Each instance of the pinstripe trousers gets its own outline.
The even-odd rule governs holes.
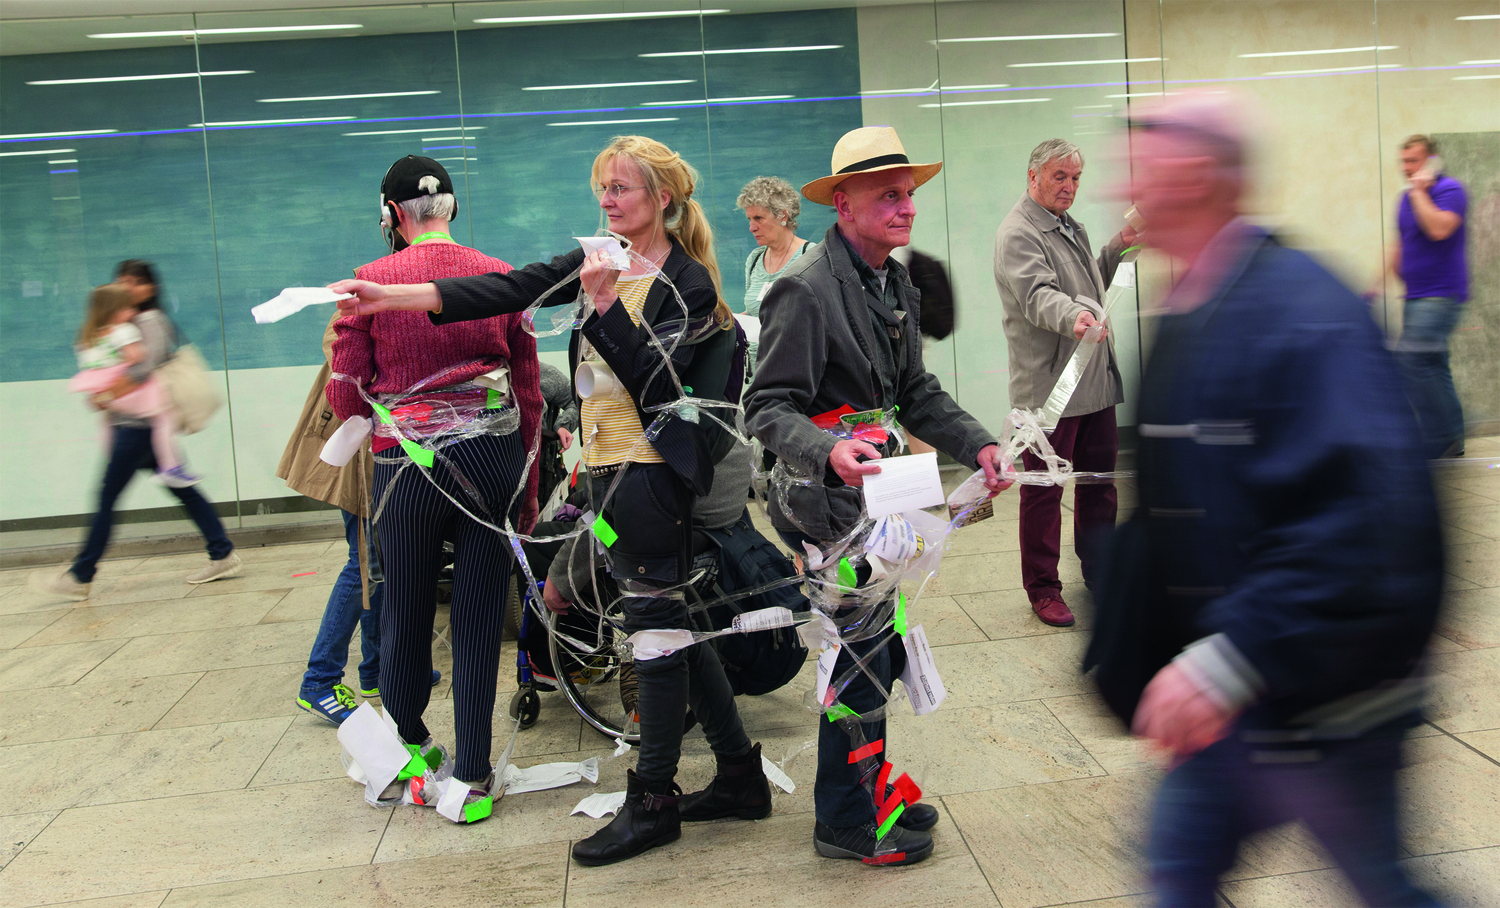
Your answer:
[[[422,717],[430,697],[431,645],[443,543],[451,540],[455,553],[451,622],[456,776],[466,782],[482,782],[491,772],[492,719],[496,693],[505,601],[513,556],[504,537],[470,518],[413,466],[396,475],[407,460],[403,455],[397,463],[376,463],[373,496],[379,503],[394,480],[395,484],[377,520],[386,587],[381,629],[380,688],[383,702],[405,742],[419,744],[430,736]],[[488,514],[496,524],[519,484],[526,457],[519,431],[505,436],[480,435],[443,447],[431,474],[439,485],[476,514]],[[443,466],[444,457],[460,470],[483,501],[482,507],[472,504],[470,494]]]

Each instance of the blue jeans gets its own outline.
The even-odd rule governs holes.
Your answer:
[[[366,528],[371,580],[370,609],[363,609],[363,588],[358,547],[360,518],[350,512],[342,511],[350,556],[336,581],[327,603],[319,630],[312,648],[300,692],[302,699],[308,699],[342,681],[348,658],[348,650],[356,624],[361,628],[363,659],[359,667],[360,687],[365,690],[376,689],[379,683],[380,617],[384,588],[378,574],[378,560],[368,522]]]
[[[1428,458],[1441,457],[1454,442],[1462,442],[1465,429],[1463,415],[1450,370],[1448,340],[1462,313],[1463,301],[1454,298],[1427,297],[1406,300],[1402,334],[1395,347],[1395,352],[1407,382],[1408,395],[1419,421]]]
[[[1411,723],[1393,722],[1352,741],[1320,742],[1317,750],[1256,752],[1237,732],[1193,757],[1167,776],[1158,795],[1148,848],[1152,879],[1162,906],[1209,906],[1215,904],[1214,891],[1218,877],[1233,865],[1240,840],[1251,833],[1295,819],[1302,819],[1327,849],[1368,905],[1430,906],[1439,904],[1427,893],[1415,887],[1400,869],[1395,781],[1404,729]]]
[[[126,427],[116,426],[111,428],[110,454],[101,485],[98,507],[83,548],[72,565],[71,572],[80,583],[89,583],[93,580],[98,562],[105,552],[112,532],[114,505],[138,470],[156,471],[157,465],[151,443],[151,430],[147,427]],[[213,506],[195,487],[177,488],[167,490],[177,497],[205,539],[209,557],[216,560],[227,557],[234,549]]]
[[[854,743],[845,728],[823,716],[818,723],[818,761],[814,792],[816,820],[827,826],[841,828],[866,825],[875,822],[878,807],[856,763],[849,762]],[[882,634],[870,639],[844,644],[838,656],[831,676],[836,680],[856,666],[855,658],[863,661],[878,681],[878,687],[864,671],[857,671],[838,696],[837,702],[862,715],[886,707],[893,681],[906,669],[906,652],[899,636]],[[886,723],[883,711],[878,720],[859,723],[864,737],[860,744],[871,744],[885,739]],[[820,543],[803,533],[792,531],[778,531],[786,546],[801,554],[803,542]],[[894,773],[899,776],[900,768],[897,763]],[[888,750],[883,756],[890,761]]]

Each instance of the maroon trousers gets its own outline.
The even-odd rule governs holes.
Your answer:
[[[1048,596],[1059,596],[1062,588],[1058,572],[1063,487],[1021,485],[1019,527],[1023,583],[1031,603]],[[1074,472],[1109,472],[1115,469],[1118,438],[1114,406],[1090,414],[1063,418],[1048,437],[1057,454],[1073,463]],[[1103,532],[1115,525],[1117,510],[1117,493],[1114,484],[1074,484],[1074,543],[1086,581],[1091,580]],[[1043,460],[1026,450],[1022,459],[1026,470],[1044,470]]]

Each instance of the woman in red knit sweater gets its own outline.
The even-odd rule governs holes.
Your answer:
[[[340,318],[332,351],[332,372],[352,380],[330,380],[326,393],[339,418],[374,415],[367,397],[388,406],[400,435],[381,417],[373,441],[376,463],[373,496],[386,587],[381,626],[380,696],[408,746],[425,753],[436,747],[422,718],[430,697],[431,639],[444,540],[454,544],[454,578],[451,616],[454,663],[452,676],[456,738],[452,776],[470,786],[464,816],[471,821],[488,817],[494,778],[490,755],[504,605],[512,555],[506,538],[474,517],[499,526],[508,515],[527,533],[537,518],[537,474],[525,470],[527,451],[535,442],[543,407],[535,340],[515,314],[439,326],[420,313],[394,311]],[[447,172],[432,159],[409,156],[394,164],[382,185],[382,213],[404,248],[356,270],[358,278],[383,283],[409,283],[511,270],[509,264],[453,242],[447,227],[457,208]],[[436,792],[424,792],[420,775],[386,792],[416,804],[436,804]],[[401,437],[437,455],[426,475],[413,464]],[[499,370],[508,370],[509,392],[497,394],[473,382],[487,375],[492,388]]]

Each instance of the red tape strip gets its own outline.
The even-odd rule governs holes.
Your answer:
[[[903,798],[899,791],[893,793],[885,801],[877,813],[877,826],[883,824],[892,812],[903,803]]]
[[[885,792],[893,766],[888,761],[883,763],[878,775],[876,785],[874,790],[878,795],[883,796]]]
[[[848,764],[855,764],[866,758],[874,756],[883,752],[883,739],[879,739],[856,750],[850,752],[848,760]]]
[[[921,790],[907,774],[903,773],[894,784],[895,793],[900,795],[908,804],[913,804],[920,800],[922,794]]]
[[[862,858],[862,862],[866,864],[876,865],[900,862],[906,858],[906,852],[895,853]]]

